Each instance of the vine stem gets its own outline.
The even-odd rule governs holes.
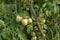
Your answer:
[[[36,13],[33,7],[31,2],[29,0],[28,2],[29,6],[31,10],[31,11],[33,14],[35,18],[35,20],[39,33],[41,33],[42,36],[44,36],[44,34],[41,27],[39,22],[39,18],[37,17],[39,17],[39,13]]]
[[[15,9],[17,15],[17,1],[15,0]]]

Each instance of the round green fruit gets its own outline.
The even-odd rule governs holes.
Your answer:
[[[25,27],[28,23],[28,20],[27,19],[23,19],[22,22],[22,23]]]
[[[28,20],[29,23],[32,23],[32,19],[30,17]]]
[[[16,22],[20,22],[22,19],[22,17],[18,15],[16,18]]]

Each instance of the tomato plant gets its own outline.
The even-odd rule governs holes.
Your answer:
[[[0,40],[60,40],[60,0],[0,0]]]

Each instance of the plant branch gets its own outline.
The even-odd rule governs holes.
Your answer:
[[[31,11],[34,15],[35,17],[36,13],[33,7],[32,8],[32,4],[33,3],[29,2],[28,3],[31,9]]]
[[[39,15],[37,12],[37,15],[33,7],[31,2],[29,1],[28,3],[30,7],[31,11],[33,14],[35,18],[35,20],[39,33],[43,34],[41,35],[44,36],[42,30],[42,29],[39,22],[39,17],[38,19]]]

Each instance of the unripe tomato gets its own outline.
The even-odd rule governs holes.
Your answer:
[[[33,32],[32,31],[31,36],[35,36],[35,32]]]
[[[44,19],[43,22],[44,23],[47,21]]]
[[[28,20],[27,19],[23,19],[22,22],[22,23],[25,27],[28,23]]]
[[[44,24],[46,21],[44,18],[41,23],[42,24]]]
[[[16,17],[16,21],[19,22],[22,20],[22,16],[21,18],[19,15]]]
[[[31,40],[37,40],[37,37],[35,35],[34,38],[33,36]]]
[[[30,17],[28,20],[29,23],[32,23],[32,19]]]
[[[46,36],[44,32],[43,36],[45,37]]]

